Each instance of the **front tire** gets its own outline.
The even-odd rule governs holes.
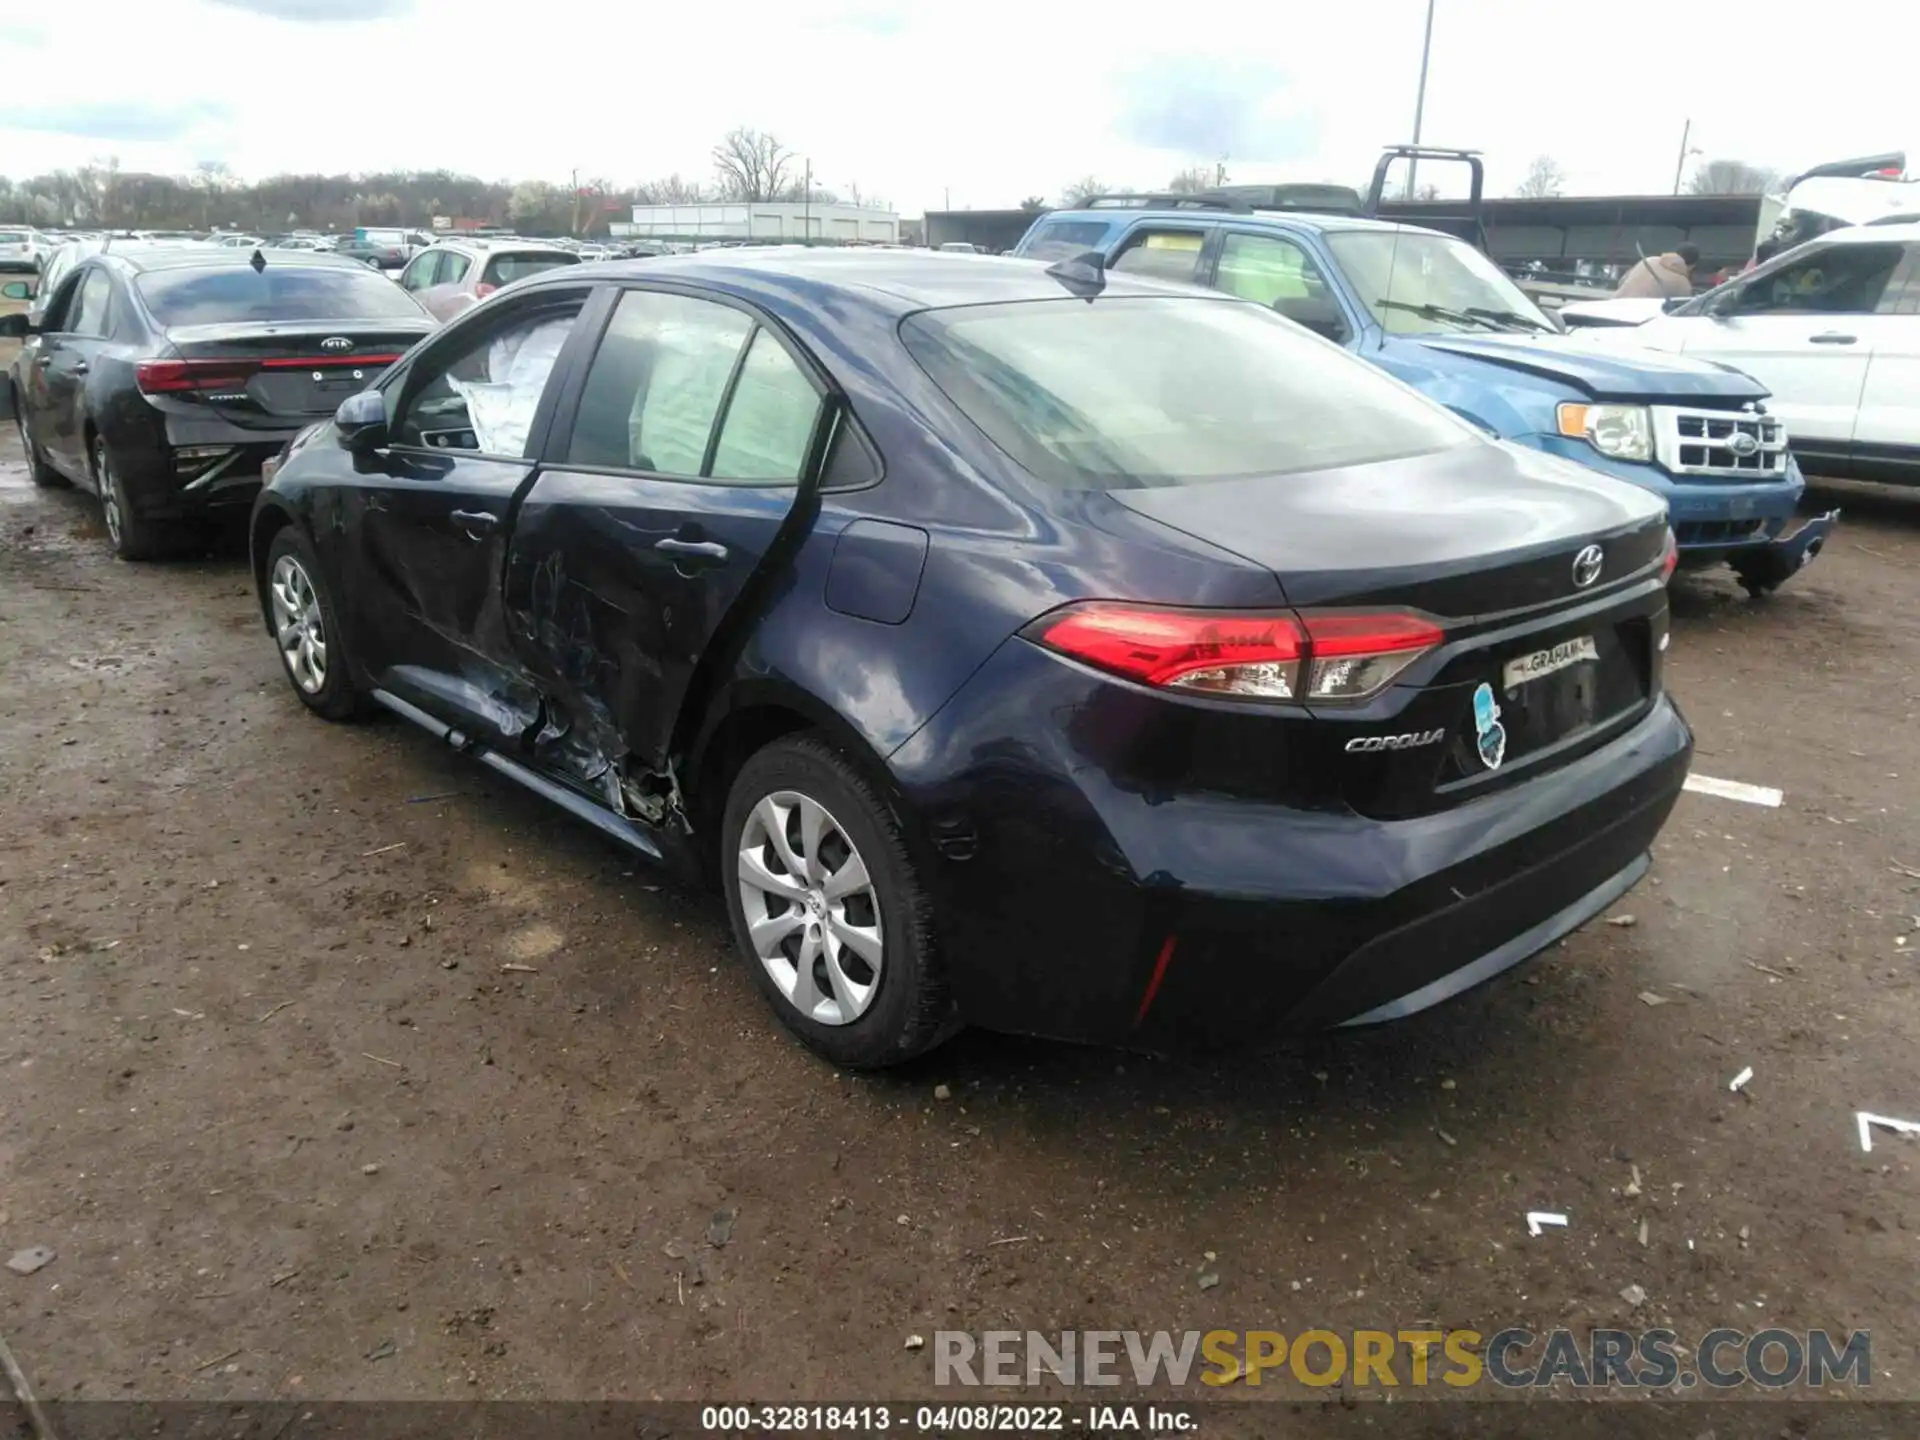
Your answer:
[[[875,788],[847,757],[815,735],[779,739],[753,755],[735,777],[724,812],[722,870],[735,937],[756,983],[781,1020],[802,1042],[837,1065],[862,1069],[900,1064],[934,1047],[958,1027],[936,946],[931,903],[916,874],[897,817]]]
[[[264,597],[284,671],[297,697],[307,708],[329,720],[342,721],[360,717],[370,710],[370,699],[354,679],[334,605],[321,568],[309,544],[291,524],[275,534],[267,555]]]

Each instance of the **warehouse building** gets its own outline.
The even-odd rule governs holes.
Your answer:
[[[625,238],[677,243],[728,241],[899,244],[901,219],[893,210],[834,203],[781,202],[679,204],[675,205],[634,205],[630,227],[611,227]]]

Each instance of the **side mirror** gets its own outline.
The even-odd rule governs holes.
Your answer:
[[[0,338],[23,339],[34,332],[29,317],[23,313],[16,313],[0,317]]]
[[[365,390],[349,396],[337,407],[335,423],[342,447],[356,453],[370,453],[387,445],[387,423],[385,398],[378,390]]]
[[[0,298],[15,301],[26,301],[32,299],[36,291],[31,282],[25,281],[12,281],[0,287]]]

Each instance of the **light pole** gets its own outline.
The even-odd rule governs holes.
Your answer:
[[[1691,121],[1689,116],[1684,125],[1679,157],[1677,161],[1672,193],[1679,196],[1685,164],[1689,156],[1704,153],[1697,147],[1689,148]]]
[[[1421,143],[1425,93],[1427,82],[1436,0],[1428,0],[1427,11],[1412,137],[1412,144],[1417,147]],[[1410,157],[1406,196],[1411,201],[1415,194],[1417,171],[1417,157]]]

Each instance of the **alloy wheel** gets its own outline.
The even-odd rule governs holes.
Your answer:
[[[327,682],[327,643],[323,617],[311,579],[295,555],[282,555],[275,562],[269,584],[270,605],[277,642],[290,677],[305,694],[318,694]]]
[[[849,834],[821,803],[799,792],[782,790],[762,798],[748,815],[740,840],[737,871],[741,902],[753,951],[783,996],[805,1017],[824,1026],[848,1025],[867,1011],[878,991],[885,956],[878,896],[866,866]]]
[[[109,538],[116,550],[122,549],[124,520],[123,500],[117,480],[112,474],[104,446],[96,451],[96,472],[103,517]]]

